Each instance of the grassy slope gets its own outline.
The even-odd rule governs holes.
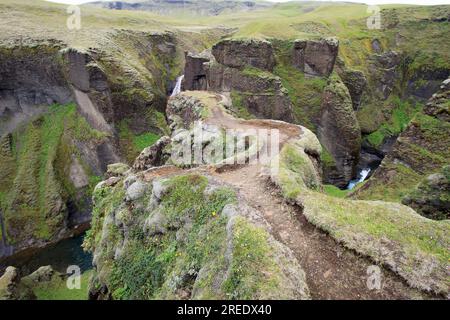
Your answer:
[[[320,228],[330,233],[332,237],[346,246],[362,254],[370,257],[376,262],[387,266],[404,278],[410,285],[425,290],[443,294],[448,292],[448,282],[447,266],[450,256],[448,251],[450,226],[449,221],[435,221],[427,219],[419,215],[411,209],[403,205],[378,201],[354,201],[327,195],[313,190],[307,181],[305,173],[314,170],[303,151],[288,144],[281,151],[279,174],[271,178],[280,186],[285,197],[294,201],[303,208],[303,213],[310,222]],[[299,168],[299,163],[304,163]]]

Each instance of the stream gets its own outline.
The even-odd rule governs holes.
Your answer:
[[[172,97],[180,93],[181,91],[182,86],[182,82],[184,78],[184,75],[180,75],[182,76],[177,77],[176,84],[172,93],[171,96]]]
[[[367,168],[364,169],[363,168],[359,174],[358,173],[359,179],[351,180],[348,186],[347,185],[347,190],[352,190],[359,184],[365,181],[366,179],[369,175],[372,170],[373,169]]]

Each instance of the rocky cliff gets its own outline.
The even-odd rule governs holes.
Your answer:
[[[119,31],[113,34],[117,43],[128,43],[128,55],[139,55],[139,64],[132,60],[120,61],[121,50],[105,52],[102,48],[77,49],[69,47],[63,41],[49,40],[43,41],[28,39],[20,45],[13,44],[0,49],[0,132],[2,144],[1,154],[0,193],[1,236],[0,256],[7,256],[26,248],[45,245],[71,235],[74,229],[83,230],[90,219],[91,204],[90,194],[95,183],[103,176],[108,164],[117,162],[121,159],[132,161],[144,147],[148,146],[167,130],[166,120],[163,113],[170,84],[178,71],[174,71],[179,55],[174,34],[162,34]]]
[[[433,95],[422,111],[418,113],[399,137],[377,171],[371,179],[354,193],[354,197],[365,199],[386,199],[403,202],[410,205],[421,213],[433,218],[448,218],[448,190],[446,186],[446,175],[439,172],[444,172],[450,155],[448,146],[450,130],[448,119],[449,79],[442,83],[439,91]]]

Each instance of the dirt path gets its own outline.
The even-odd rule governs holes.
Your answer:
[[[427,298],[424,294],[411,288],[392,272],[381,268],[381,282],[382,286],[380,290],[370,290],[367,285],[368,276],[367,272],[369,267],[373,265],[369,259],[362,257],[338,244],[329,236],[308,222],[297,206],[288,204],[284,200],[277,189],[270,183],[268,177],[261,174],[261,166],[252,164],[238,167],[228,167],[224,170],[212,170],[211,174],[239,189],[241,194],[249,203],[260,211],[271,226],[275,237],[293,251],[305,272],[309,288],[314,299],[396,299]],[[295,138],[302,134],[302,130],[299,126],[278,121],[270,120],[249,120],[237,119],[228,113],[223,106],[226,102],[226,96],[216,95],[217,102],[223,102],[211,107],[211,113],[206,122],[227,129],[279,129],[280,147],[290,139]]]
[[[359,256],[335,242],[332,238],[309,223],[297,207],[285,203],[278,190],[269,183],[268,178],[260,174],[260,168],[256,166],[247,166],[234,170],[230,170],[214,174],[239,189],[241,193],[251,205],[260,210],[273,229],[275,237],[290,248],[294,253],[305,271],[309,288],[314,299],[400,299],[425,298],[421,293],[409,287],[394,274],[388,270],[382,269],[382,290],[369,290],[366,284],[367,280],[367,268],[373,264],[367,259]]]

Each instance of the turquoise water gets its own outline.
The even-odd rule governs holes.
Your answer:
[[[79,266],[82,272],[92,269],[92,255],[84,251],[81,246],[84,238],[84,234],[75,237],[63,240],[57,243],[38,250],[28,251],[8,258],[0,262],[0,275],[7,266],[14,266],[20,269],[22,276],[26,275],[31,273],[40,267],[50,265],[56,270],[63,273],[67,273],[67,268],[71,265],[75,265]]]

